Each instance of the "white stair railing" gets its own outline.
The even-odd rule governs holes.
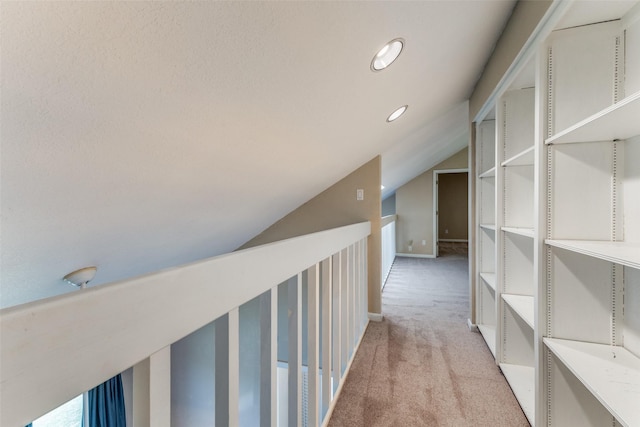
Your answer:
[[[307,341],[308,354],[307,425],[316,426],[327,422],[347,371],[367,324],[367,237],[372,229],[370,223],[366,222],[311,234],[223,255],[188,265],[120,282],[85,289],[74,293],[0,310],[0,426],[22,426],[87,390],[130,367],[134,366],[134,412],[143,425],[169,426],[171,421],[167,408],[170,384],[168,350],[172,344],[215,320],[215,415],[216,425],[239,426],[239,306],[259,296],[261,329],[259,425],[275,427],[284,414],[277,414],[277,290],[280,283],[295,277],[288,290],[288,395],[287,426],[302,426],[301,378],[302,364],[301,352],[303,336]],[[302,332],[302,271],[307,278],[307,331]],[[135,384],[140,377],[145,384]],[[331,374],[320,376],[320,370]]]
[[[396,225],[397,215],[390,215],[382,218],[382,228],[381,232],[382,246],[382,276],[381,284],[383,288],[389,274],[396,256]]]

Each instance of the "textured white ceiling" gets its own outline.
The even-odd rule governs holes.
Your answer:
[[[390,190],[441,160],[442,153],[455,152],[466,142],[459,132],[466,132],[466,100],[514,3],[510,1],[336,2],[4,2],[0,3],[1,77],[1,307],[73,290],[59,279],[69,271],[92,264],[100,267],[93,285],[122,279],[233,250],[281,217],[378,154],[385,153],[383,174]],[[397,36],[407,40],[404,53],[389,69],[375,74],[369,70],[371,58],[380,47]],[[410,104],[404,117],[389,125],[384,120],[398,105]]]

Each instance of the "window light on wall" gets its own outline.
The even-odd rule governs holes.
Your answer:
[[[46,414],[35,420],[31,424],[32,427],[49,427],[54,426],[77,427],[81,427],[88,424],[83,422],[84,412],[84,403],[83,395],[79,395],[79,396],[58,407]]]

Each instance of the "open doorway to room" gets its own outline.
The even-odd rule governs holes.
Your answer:
[[[468,254],[468,169],[434,170],[434,216],[434,255],[439,256],[453,254]]]

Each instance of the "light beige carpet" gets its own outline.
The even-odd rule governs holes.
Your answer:
[[[383,293],[383,322],[370,322],[332,416],[329,427],[435,426],[495,426],[516,427],[529,425],[516,400],[479,333],[469,331],[466,323],[469,311],[467,257],[460,254],[434,259],[397,258],[394,264]]]

